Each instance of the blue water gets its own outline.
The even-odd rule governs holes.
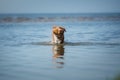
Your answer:
[[[118,18],[113,20],[105,19],[99,15],[95,16],[91,15],[96,18],[95,19],[99,16],[102,20],[94,20],[90,21],[90,20],[77,21],[74,19],[76,21],[70,20],[66,21],[66,20],[61,21],[57,20],[56,21],[38,22],[30,21],[24,22],[11,22],[6,22],[4,21],[0,23],[0,80],[74,80],[115,80],[120,77],[120,22]],[[65,27],[67,32],[65,34],[65,45],[59,46],[50,44],[51,38],[51,30],[53,25],[58,25],[63,26]],[[108,16],[107,18],[110,16],[115,16],[109,14],[109,16],[107,14],[102,16]],[[80,15],[78,15],[74,14],[75,18]],[[87,14],[83,16],[91,16]],[[32,16],[35,16],[35,14],[30,16],[33,18]],[[60,50],[55,50],[56,48]],[[56,14],[58,17],[60,16]],[[15,16],[15,13],[14,15],[11,16]]]

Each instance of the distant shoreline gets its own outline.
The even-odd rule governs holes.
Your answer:
[[[4,23],[8,22],[6,23],[10,22],[9,23],[13,22],[17,23],[24,22],[74,22],[89,21],[120,21],[120,14],[118,13],[84,13],[86,14],[80,13],[68,13],[70,14],[64,13],[59,13],[57,14],[53,13],[55,14],[50,13],[49,15],[49,13],[43,14],[36,14],[38,13],[34,14],[31,13],[27,14],[28,13],[22,14],[24,13],[20,14],[20,13],[18,14],[0,14],[0,23]]]
[[[91,12],[89,13],[0,13],[1,14],[120,14],[120,12]]]

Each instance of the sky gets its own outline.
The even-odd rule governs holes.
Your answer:
[[[120,14],[120,0],[0,0],[0,13],[115,13],[119,12]]]

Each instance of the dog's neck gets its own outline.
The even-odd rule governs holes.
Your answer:
[[[57,35],[53,34],[53,43],[57,44],[61,44],[64,43],[64,35],[63,35],[59,38],[58,39]]]

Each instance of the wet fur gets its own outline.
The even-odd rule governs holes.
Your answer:
[[[54,26],[52,30],[52,43],[59,44],[63,44],[64,42],[64,32],[66,32],[65,28],[64,28],[60,26]]]

